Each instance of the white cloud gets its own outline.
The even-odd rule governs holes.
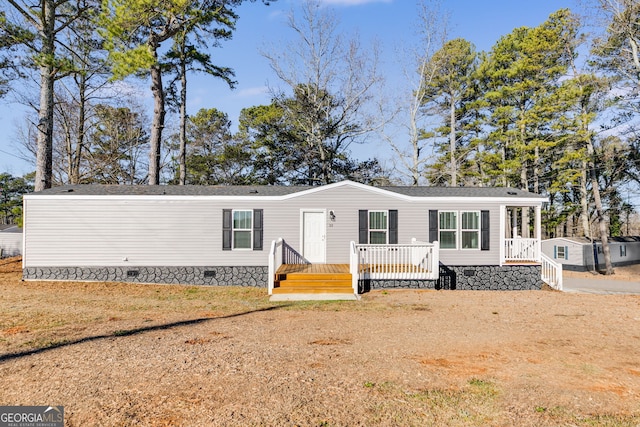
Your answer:
[[[269,90],[267,86],[261,86],[257,87],[252,87],[239,90],[236,94],[237,97],[239,97],[243,98],[257,96],[266,94],[270,91]]]

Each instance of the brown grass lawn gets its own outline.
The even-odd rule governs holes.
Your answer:
[[[321,302],[269,303],[265,289],[100,283],[22,282],[19,259],[0,260],[0,405],[64,405],[67,426],[105,425],[188,426],[218,425],[355,426],[640,426],[640,296],[566,294],[550,291],[503,292],[455,291],[377,291],[365,294],[359,302]]]

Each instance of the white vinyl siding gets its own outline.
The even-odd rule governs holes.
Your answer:
[[[388,211],[369,211],[369,244],[388,244]]]
[[[252,249],[252,226],[253,210],[233,210],[233,249]]]
[[[453,250],[441,251],[440,258],[445,265],[499,265],[500,259],[501,206],[505,201],[460,198],[440,199],[420,198],[406,200],[391,193],[349,185],[345,185],[285,199],[246,196],[242,198],[198,196],[164,198],[140,196],[118,197],[110,196],[90,197],[62,195],[46,198],[33,194],[25,197],[25,223],[29,223],[25,235],[26,255],[23,259],[26,267],[91,266],[267,266],[269,244],[280,237],[295,250],[301,250],[300,215],[301,209],[334,211],[336,220],[326,222],[326,262],[330,264],[349,263],[350,242],[359,240],[359,210],[371,206],[380,211],[398,210],[397,242],[403,244],[411,242],[412,237],[422,241],[429,241],[429,210],[457,212],[489,210],[490,214],[491,249],[487,251],[469,250],[464,252]],[[257,250],[223,250],[223,210],[263,209],[264,250]],[[387,219],[389,227],[393,226],[390,213]],[[232,216],[228,224],[231,230]],[[388,231],[387,240],[393,232]]]

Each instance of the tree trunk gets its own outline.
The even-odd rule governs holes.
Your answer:
[[[592,238],[590,226],[589,215],[588,203],[587,180],[587,162],[583,160],[582,164],[580,186],[580,202],[581,208],[580,221],[583,231],[583,235],[588,238]]]
[[[152,83],[151,88],[154,100],[154,110],[150,140],[149,165],[149,170],[148,185],[159,185],[160,171],[161,150],[162,132],[164,127],[165,109],[165,101],[160,67],[157,61],[157,51],[154,47],[154,43],[149,42],[153,49],[156,62],[151,68],[151,79]]]
[[[524,207],[522,209],[522,215],[521,238],[530,238],[529,219],[529,209]],[[521,186],[524,191],[528,191],[528,178],[526,161],[524,161],[521,171]]]
[[[599,228],[599,232],[605,261],[605,275],[610,275],[614,274],[614,270],[612,266],[611,259],[610,248],[608,242],[608,228],[605,220],[604,215],[595,166],[594,156],[595,156],[592,142],[588,139],[587,146],[589,158],[589,173],[592,185],[592,189]]]
[[[502,163],[501,167],[502,171],[502,185],[503,187],[507,187],[508,182],[507,184],[506,165],[506,148],[505,144],[502,144],[500,149],[501,153],[501,157]]]
[[[186,112],[187,92],[187,88],[186,65],[184,59],[181,63],[181,83],[180,106],[180,130],[179,141],[180,145],[179,160],[179,185],[186,185],[186,128],[187,116]]]
[[[37,145],[36,162],[35,191],[39,191],[52,187],[52,179],[53,129],[54,105],[54,89],[55,71],[53,63],[55,52],[55,3],[50,0],[42,1],[43,15],[42,38],[43,42],[41,54],[42,54],[40,69],[40,96]]]
[[[541,164],[540,157],[539,148],[537,145],[534,150],[534,155],[533,178],[533,192],[536,194],[540,194],[539,181],[540,181],[539,177],[540,171],[540,162]]]
[[[456,130],[455,99],[451,96],[450,105],[450,146],[450,160],[451,186],[456,188],[457,184],[457,172],[456,149]]]
[[[76,138],[75,151],[73,158],[73,163],[70,180],[72,184],[80,184],[80,172],[81,158],[83,154],[83,150],[85,135],[86,105],[86,76],[82,73],[78,84],[79,92],[79,101],[78,126]]]
[[[319,150],[322,174],[322,184],[326,185],[327,184],[331,183],[330,179],[331,169],[331,165],[329,165],[326,151],[322,145],[322,142],[318,139],[317,144]],[[314,183],[314,185],[316,184],[318,183]]]

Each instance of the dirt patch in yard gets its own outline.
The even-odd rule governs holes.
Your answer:
[[[0,405],[63,405],[68,426],[105,425],[189,426],[200,425],[280,425],[341,426],[348,425],[485,426],[636,426],[640,423],[640,296],[566,294],[552,291],[378,291],[365,294],[359,302],[317,302],[269,303],[264,289],[99,283],[21,282],[19,260],[0,260]]]
[[[582,278],[597,278],[610,280],[633,281],[635,282],[640,281],[640,264],[633,264],[633,265],[614,267],[614,274],[607,276],[599,272],[593,272],[589,271],[585,272],[580,272],[565,270],[563,272],[563,277]]]

